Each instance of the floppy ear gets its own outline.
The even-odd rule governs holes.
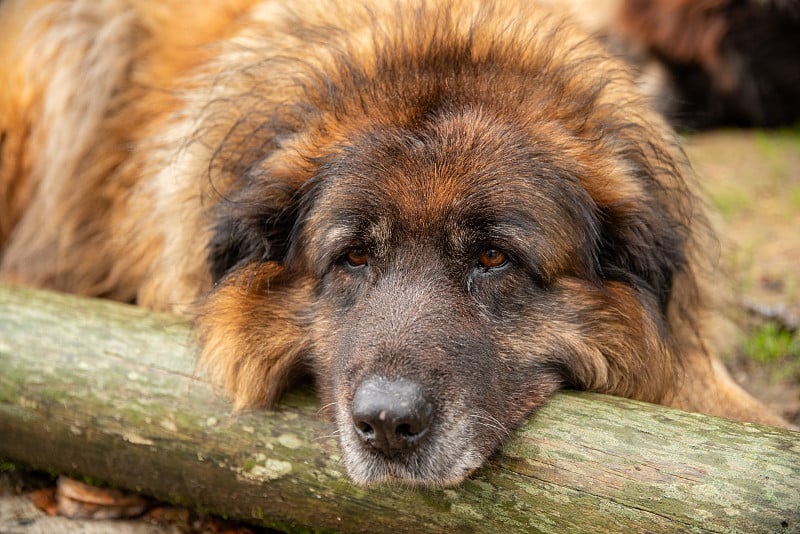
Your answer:
[[[198,337],[202,347],[199,365],[206,369],[214,382],[222,385],[233,400],[235,411],[261,405],[272,406],[302,368],[303,357],[310,349],[310,337],[306,333],[307,323],[304,318],[313,298],[311,281],[300,275],[293,275],[277,262],[250,263],[237,269],[222,280],[209,296],[202,309],[197,326]]]
[[[682,224],[655,197],[637,202],[623,203],[613,206],[600,207],[601,220],[599,260],[604,278],[619,281],[648,292],[655,297],[660,310],[665,314],[671,298],[673,282],[676,275],[685,268],[687,263],[686,250],[689,238],[686,226]]]
[[[300,369],[303,357],[309,348],[305,317],[313,298],[310,279],[284,265],[291,233],[296,221],[301,195],[299,183],[305,183],[305,177],[281,177],[262,168],[258,173],[244,177],[248,183],[214,206],[215,223],[213,235],[208,246],[208,264],[215,286],[203,305],[197,323],[197,331],[202,348],[199,364],[207,369],[213,381],[221,385],[232,398],[236,410],[261,405],[272,406]]]
[[[217,283],[227,274],[238,266],[249,263],[272,261],[281,261],[285,256],[290,233],[295,222],[297,213],[295,192],[285,185],[272,182],[247,186],[215,205],[213,216],[215,220],[212,237],[208,246],[208,262],[213,282]]]

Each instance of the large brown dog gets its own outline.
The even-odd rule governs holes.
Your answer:
[[[710,247],[702,207],[693,191],[691,170],[669,127],[642,103],[626,70],[570,24],[526,1],[489,3],[477,0],[435,2],[315,3],[234,0],[213,3],[80,0],[54,3],[5,1],[0,11],[0,239],[2,280],[128,301],[187,314],[197,311],[203,362],[240,408],[273,403],[295,373],[309,368],[316,377],[321,399],[336,420],[346,466],[357,483],[389,479],[428,484],[455,484],[481,464],[508,433],[556,390],[567,387],[613,394],[759,422],[783,424],[729,380],[707,344],[710,310],[703,282]]]

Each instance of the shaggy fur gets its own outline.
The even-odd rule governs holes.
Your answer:
[[[107,297],[196,316],[204,366],[232,397],[237,409],[273,404],[295,375],[307,369],[315,375],[321,400],[337,423],[345,464],[356,482],[457,483],[479,466],[513,428],[561,387],[591,390],[769,424],[784,424],[730,381],[708,345],[710,309],[703,276],[712,248],[690,168],[670,129],[642,101],[627,70],[569,23],[528,1],[481,1],[341,3],[238,0],[210,3],[79,0],[46,2],[3,2],[0,11],[0,277],[4,281]],[[424,438],[398,454],[384,454],[360,435],[351,414],[355,392],[370,379],[413,382],[434,410]]]

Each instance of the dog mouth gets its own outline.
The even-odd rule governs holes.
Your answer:
[[[371,485],[385,482],[416,486],[446,487],[459,484],[482,464],[488,455],[477,448],[476,426],[470,424],[471,417],[450,417],[432,402],[418,383],[404,379],[396,380],[374,377],[363,381],[357,389],[349,406],[337,409],[336,417],[344,463],[352,480],[359,485]]]
[[[341,437],[340,442],[345,466],[351,479],[358,485],[369,486],[385,483],[429,487],[446,487],[458,485],[484,463],[487,456],[470,447],[455,447],[445,440],[428,438],[425,442],[412,450],[392,451],[392,455],[386,455],[383,451],[364,444],[354,432]]]

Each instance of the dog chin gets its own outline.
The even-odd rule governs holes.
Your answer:
[[[375,486],[383,483],[422,487],[447,487],[459,485],[483,463],[486,457],[472,450],[440,458],[424,449],[405,455],[401,458],[387,458],[378,453],[367,450],[359,444],[343,444],[342,447],[345,466],[350,477],[359,486]]]

